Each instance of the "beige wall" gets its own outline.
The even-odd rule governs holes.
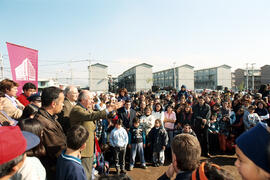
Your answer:
[[[229,87],[227,88],[231,89],[231,69],[229,68],[218,67],[217,70],[217,86],[223,86],[223,88],[225,87]]]
[[[182,85],[186,85],[187,89],[194,90],[194,69],[192,68],[193,69],[186,67],[178,67],[178,81],[179,89],[178,87],[179,91]]]
[[[91,73],[92,79],[90,76],[91,81],[90,90],[93,91],[102,91],[107,92],[108,90],[108,72],[107,74],[108,69],[101,66],[91,66]]]
[[[144,66],[137,66],[136,69],[136,91],[144,90],[148,90],[152,88],[153,83],[152,68],[151,68]]]

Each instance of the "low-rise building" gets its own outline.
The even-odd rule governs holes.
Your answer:
[[[196,69],[194,73],[195,85],[195,89],[214,89],[212,90],[220,89],[220,90],[224,88],[224,87],[228,87],[230,90],[232,86],[231,77],[231,67],[227,65],[222,65],[216,67],[203,69],[197,70]]]
[[[99,91],[108,92],[108,66],[98,63],[95,64],[91,65],[92,66],[88,67],[89,69],[89,90],[92,91],[96,92]]]
[[[260,68],[254,69],[248,68],[248,70],[239,68],[235,70],[234,75],[235,73],[235,86],[237,90],[242,90],[248,88],[248,89],[252,89],[253,87],[253,81],[254,83],[254,89],[259,89],[262,83],[263,84],[269,84],[270,82],[270,65],[265,65]],[[253,80],[254,77],[254,82]]]
[[[261,83],[264,84],[270,84],[270,65],[265,65],[261,67]]]
[[[180,66],[177,67],[164,70],[153,73],[153,85],[162,88],[166,88],[168,87],[175,88],[178,90],[180,90],[182,85],[184,85],[188,88],[187,89],[193,90],[194,88],[194,67],[187,64]]]
[[[118,76],[118,82],[119,88],[125,88],[130,92],[141,91],[145,90],[149,90],[151,89],[153,84],[152,73],[152,65],[145,63],[143,63],[130,68]]]
[[[41,90],[47,87],[48,87],[52,86],[59,87],[59,82],[57,80],[53,79],[45,79],[39,78],[38,83],[38,89]]]

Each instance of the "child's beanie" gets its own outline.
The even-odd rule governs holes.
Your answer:
[[[258,166],[263,169],[269,173],[270,173],[270,165],[268,162],[268,155],[267,151],[270,140],[270,132],[269,132],[267,124],[259,122],[256,126],[245,132],[236,139],[236,143],[237,145],[246,156]]]

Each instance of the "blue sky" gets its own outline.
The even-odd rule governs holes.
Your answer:
[[[174,62],[178,65],[188,64],[193,65],[197,69],[226,64],[230,65],[234,69],[239,67],[244,68],[246,63],[255,63],[259,67],[270,62],[269,46],[270,42],[270,0],[264,0],[145,0],[90,0],[80,1],[60,0],[56,1],[46,0],[0,0],[0,50],[4,55],[5,75],[8,76],[9,61],[7,56],[6,41],[39,50],[39,78],[56,77],[69,83],[72,70],[75,81],[79,84],[87,82],[87,61],[73,63],[70,67],[70,61],[86,60],[90,57],[93,63],[99,62],[109,66],[108,72],[115,76],[135,65],[144,62],[154,65],[153,72],[172,67]]]

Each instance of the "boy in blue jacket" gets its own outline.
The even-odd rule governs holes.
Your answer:
[[[114,158],[115,162],[116,172],[118,174],[126,174],[125,167],[125,159],[126,149],[128,142],[128,135],[126,131],[122,126],[122,120],[120,119],[118,119],[116,123],[115,127],[112,131],[110,135],[110,143],[113,148]],[[120,173],[119,170],[119,169],[121,169]]]
[[[83,126],[79,125],[74,125],[67,133],[67,149],[62,152],[57,161],[56,174],[56,179],[59,180],[87,180],[85,172],[81,163],[81,153],[80,153],[86,146],[86,141],[88,138],[89,134],[87,130]]]

